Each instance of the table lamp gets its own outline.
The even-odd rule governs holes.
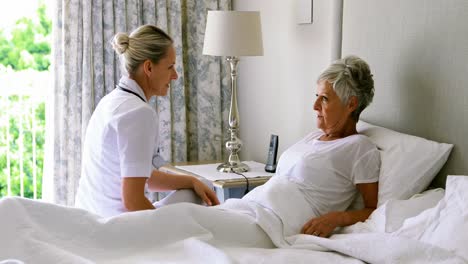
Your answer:
[[[225,172],[240,173],[248,171],[249,167],[240,161],[238,154],[242,145],[242,141],[238,138],[239,122],[239,114],[237,104],[237,67],[239,60],[239,56],[263,56],[263,46],[260,15],[259,11],[208,11],[203,50],[203,54],[217,56],[226,56],[226,59],[230,66],[231,86],[231,97],[229,115],[229,128],[230,140],[226,142],[226,148],[229,154],[228,160],[217,167],[218,171]]]

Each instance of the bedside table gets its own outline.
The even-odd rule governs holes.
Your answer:
[[[211,162],[208,161],[204,162],[182,162],[161,166],[160,170],[169,173],[191,175],[212,183],[219,200],[222,204],[226,199],[233,198],[242,198],[245,192],[247,185],[247,181],[243,176],[232,173],[222,173],[217,171],[216,168],[221,162]],[[261,185],[268,181],[275,173],[269,173],[264,171],[265,164],[257,163],[259,162],[245,162],[252,170],[243,174],[248,177],[249,187],[249,191]],[[213,172],[208,175],[205,171],[211,171],[211,166]]]

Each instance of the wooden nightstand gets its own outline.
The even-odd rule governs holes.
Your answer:
[[[179,168],[180,167],[186,168],[193,165],[213,165],[213,171],[220,162],[211,162],[207,161],[205,162],[183,162],[165,165],[160,168],[159,170],[171,173],[178,174],[192,175],[200,178],[206,181],[210,181],[212,184],[220,202],[223,203],[226,199],[233,198],[241,198],[244,194],[246,189],[247,181],[243,176],[239,175],[235,175],[236,178],[232,178],[233,176],[230,172],[225,176],[231,176],[226,179],[221,178],[217,179],[213,179],[213,177],[209,177],[191,172],[187,170]],[[256,177],[248,177],[249,186],[249,190],[253,190],[252,189],[263,184],[269,180],[274,173],[262,172],[256,172],[260,175]]]

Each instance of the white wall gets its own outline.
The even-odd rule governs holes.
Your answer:
[[[316,79],[321,72],[330,63],[331,53],[332,24],[331,19],[332,1],[326,0],[313,0],[313,23],[301,25],[296,24],[296,17],[295,0],[233,0],[233,9],[241,11],[260,11],[262,25],[264,49],[264,56],[258,57],[242,57],[238,67],[238,102],[240,117],[240,138],[244,142],[240,154],[242,160],[253,160],[265,163],[270,134],[278,134],[280,143],[279,154],[307,133],[315,129],[315,113],[313,109],[313,103],[315,99]]]
[[[435,187],[444,186],[447,175],[468,175],[468,169],[468,85],[468,29],[468,0],[414,0],[410,1],[402,0],[385,1],[363,0],[353,0],[351,5],[349,0],[344,4],[343,54],[358,54],[368,62],[374,74],[375,94],[373,102],[362,114],[363,120],[395,130],[444,143],[452,143],[454,147],[447,162],[433,183]]]

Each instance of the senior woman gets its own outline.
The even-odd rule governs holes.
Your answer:
[[[152,160],[155,155],[154,150],[158,143],[158,115],[147,103],[152,96],[165,96],[168,91],[170,82],[178,78],[175,68],[176,54],[171,37],[154,25],[142,25],[129,35],[125,33],[118,33],[114,36],[112,44],[115,51],[119,54],[125,74],[120,80],[116,88],[99,102],[89,122],[86,133],[83,152],[82,174],[80,179],[75,206],[106,217],[113,216],[130,211],[135,211],[156,208],[145,196],[145,187],[153,191],[186,189],[190,192],[195,192],[207,205],[217,205],[219,202],[213,190],[198,179],[187,175],[176,176],[153,169]],[[187,200],[179,199],[181,201],[197,201],[187,194]],[[178,200],[173,198],[167,199]]]
[[[304,194],[316,216],[307,221],[302,228],[301,233],[324,237],[328,237],[336,227],[341,227],[351,225],[357,222],[366,220],[377,206],[378,192],[378,180],[380,168],[380,155],[376,146],[365,136],[358,133],[356,128],[361,112],[371,103],[374,93],[374,87],[373,76],[367,63],[359,57],[353,56],[348,56],[334,62],[318,77],[315,103],[314,108],[317,114],[317,126],[320,130],[310,134],[292,146],[281,155],[286,159],[279,163],[277,176],[286,176],[291,181],[298,183],[304,191]],[[359,193],[363,197],[365,208],[359,210],[345,211]]]
[[[265,184],[255,188],[241,199],[229,199],[224,203],[211,209],[221,208],[224,214],[230,215],[229,229],[235,234],[243,233],[242,239],[253,241],[268,234],[270,239],[254,246],[267,248],[270,242],[280,247],[290,243],[295,240],[294,236],[301,234],[329,237],[336,228],[350,225],[367,219],[377,206],[378,182],[381,161],[378,149],[367,136],[358,133],[356,127],[360,114],[371,103],[374,93],[373,77],[367,63],[359,57],[349,56],[331,63],[318,78],[314,108],[317,113],[317,124],[318,130],[308,134],[281,154],[275,174]],[[357,195],[362,195],[365,207],[359,210],[347,210]],[[216,219],[214,210],[204,210],[203,215],[212,214],[211,219]],[[181,210],[175,206],[166,208],[175,211]],[[199,222],[206,220],[198,217]],[[241,223],[239,215],[244,217]],[[237,211],[242,213],[234,216]]]
[[[358,134],[356,127],[360,114],[371,103],[374,93],[373,79],[368,64],[357,56],[348,56],[332,63],[318,78],[314,108],[317,114],[317,131],[310,133],[283,152],[279,160],[276,173],[267,183],[253,190],[243,198],[258,203],[274,212],[283,221],[285,233],[291,235],[299,233],[327,237],[338,227],[348,226],[360,221],[365,221],[377,206],[378,188],[378,180],[380,168],[380,155],[378,149],[366,136]],[[365,208],[352,211],[346,210],[359,194],[363,197]],[[285,199],[288,203],[284,204]]]

